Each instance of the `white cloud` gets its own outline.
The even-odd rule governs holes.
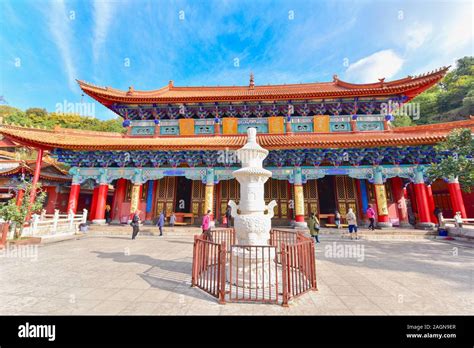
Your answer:
[[[63,0],[51,2],[50,3],[49,11],[45,13],[48,19],[48,27],[52,35],[53,40],[59,51],[68,81],[69,88],[73,91],[77,91],[77,86],[75,80],[77,76],[70,43],[73,36],[72,33],[70,20]]]
[[[390,78],[399,72],[404,62],[404,60],[392,50],[392,49],[379,51],[361,59],[354,63],[349,65],[345,73],[345,79],[351,82],[358,82],[362,83],[377,82],[378,79],[384,77],[388,79]]]
[[[101,0],[95,0],[93,4],[94,32],[93,30],[93,54],[94,60],[96,63],[99,57],[102,46],[105,42],[108,34],[109,29],[113,19],[114,15],[115,8],[113,2],[109,1]]]
[[[425,24],[415,23],[407,29],[406,34],[406,45],[407,49],[416,49],[422,46],[426,40],[431,34],[433,29],[431,24]]]
[[[471,53],[474,49],[473,43],[474,37],[474,25],[472,8],[471,6],[471,11],[458,11],[455,16],[450,16],[454,19],[449,22],[445,22],[442,28],[441,35],[438,36],[439,48],[446,53],[452,53],[461,50],[470,44]]]

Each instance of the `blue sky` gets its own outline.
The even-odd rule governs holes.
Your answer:
[[[140,90],[156,89],[165,85],[172,79],[177,86],[226,85],[247,85],[250,71],[254,71],[256,85],[325,81],[331,81],[334,74],[349,82],[372,82],[381,77],[393,79],[429,71],[444,65],[454,64],[455,60],[466,55],[474,55],[474,1],[307,1],[212,1],[200,0],[190,1],[100,0],[94,1],[0,0],[0,94],[10,105],[22,108],[42,107],[54,112],[58,103],[92,101],[87,95],[83,97],[74,79],[81,79],[98,85],[126,89],[131,85]],[[105,120],[115,115],[97,103],[94,116]]]

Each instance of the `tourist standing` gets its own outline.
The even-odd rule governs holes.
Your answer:
[[[370,223],[368,227],[371,231],[375,230],[375,213],[374,209],[373,209],[371,204],[369,204],[366,213],[368,218],[370,222]]]
[[[311,236],[315,239],[316,243],[320,243],[319,241],[318,234],[319,236],[320,225],[319,221],[314,212],[312,212],[309,221],[309,227]]]
[[[203,217],[202,224],[202,233],[208,238],[206,239],[212,242],[212,236],[210,230],[211,216],[210,218],[211,210],[208,210],[206,215]]]
[[[111,218],[111,209],[110,205],[107,204],[105,207],[105,217],[107,225],[109,222],[110,224]]]
[[[140,216],[139,218],[140,211],[138,210],[137,209],[133,215],[132,220],[130,224],[132,226],[133,230],[132,236],[132,240],[134,240],[139,232],[139,228]]]
[[[355,214],[352,209],[353,208],[349,208],[346,218],[348,225],[350,235],[352,241],[353,237],[352,233],[354,232],[356,240],[357,238],[358,240],[357,231],[357,222]]]
[[[341,216],[338,210],[336,210],[335,213],[335,222],[337,229],[341,228]]]
[[[160,215],[158,219],[157,226],[158,226],[160,231],[160,235],[158,236],[162,236],[163,234],[163,230],[162,230],[164,226],[165,222],[165,218],[164,211],[161,211]]]
[[[438,223],[438,227],[442,226],[441,225],[441,219],[440,215],[442,215],[442,210],[438,207],[435,208],[433,213],[436,218]]]
[[[229,204],[226,209],[225,215],[227,220],[227,223],[226,225],[229,229],[232,226],[231,221],[232,216],[231,215],[231,208]]]
[[[460,228],[464,227],[463,226],[463,222],[462,218],[461,213],[459,210],[458,213],[457,211],[454,217],[455,227]]]
[[[171,214],[169,223],[171,227],[175,227],[174,226],[176,222],[176,217],[173,211]]]

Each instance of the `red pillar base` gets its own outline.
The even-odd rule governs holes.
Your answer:
[[[67,211],[68,215],[71,212],[76,215],[80,189],[80,184],[72,184],[71,186],[68,203]]]
[[[93,221],[91,222],[94,224],[104,224],[106,223],[105,216],[105,211],[106,201],[108,189],[108,185],[106,184],[100,184],[98,190],[97,194],[97,198],[96,209]]]
[[[414,183],[414,189],[417,203],[418,211],[418,216],[419,220],[417,224],[416,223],[416,228],[421,229],[432,229],[435,225],[431,222],[430,215],[428,201],[426,190],[426,187],[424,183]]]
[[[448,183],[448,187],[452,206],[453,210],[453,217],[459,210],[461,213],[461,217],[463,218],[467,218],[466,210],[465,208],[461,190],[459,182],[455,181],[457,182],[452,182]]]
[[[435,225],[437,222],[437,220],[434,214],[435,205],[431,185],[427,185],[426,188],[427,198],[429,210],[429,215],[431,222],[433,222]]]

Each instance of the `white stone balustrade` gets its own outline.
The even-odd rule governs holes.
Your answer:
[[[33,214],[30,226],[24,228],[22,236],[38,236],[45,238],[63,235],[71,235],[77,232],[80,224],[87,222],[87,217],[88,213],[87,208],[83,210],[82,214],[74,214],[70,211],[69,214],[60,214],[57,208],[53,214],[47,214],[43,211],[40,215],[36,214]]]

